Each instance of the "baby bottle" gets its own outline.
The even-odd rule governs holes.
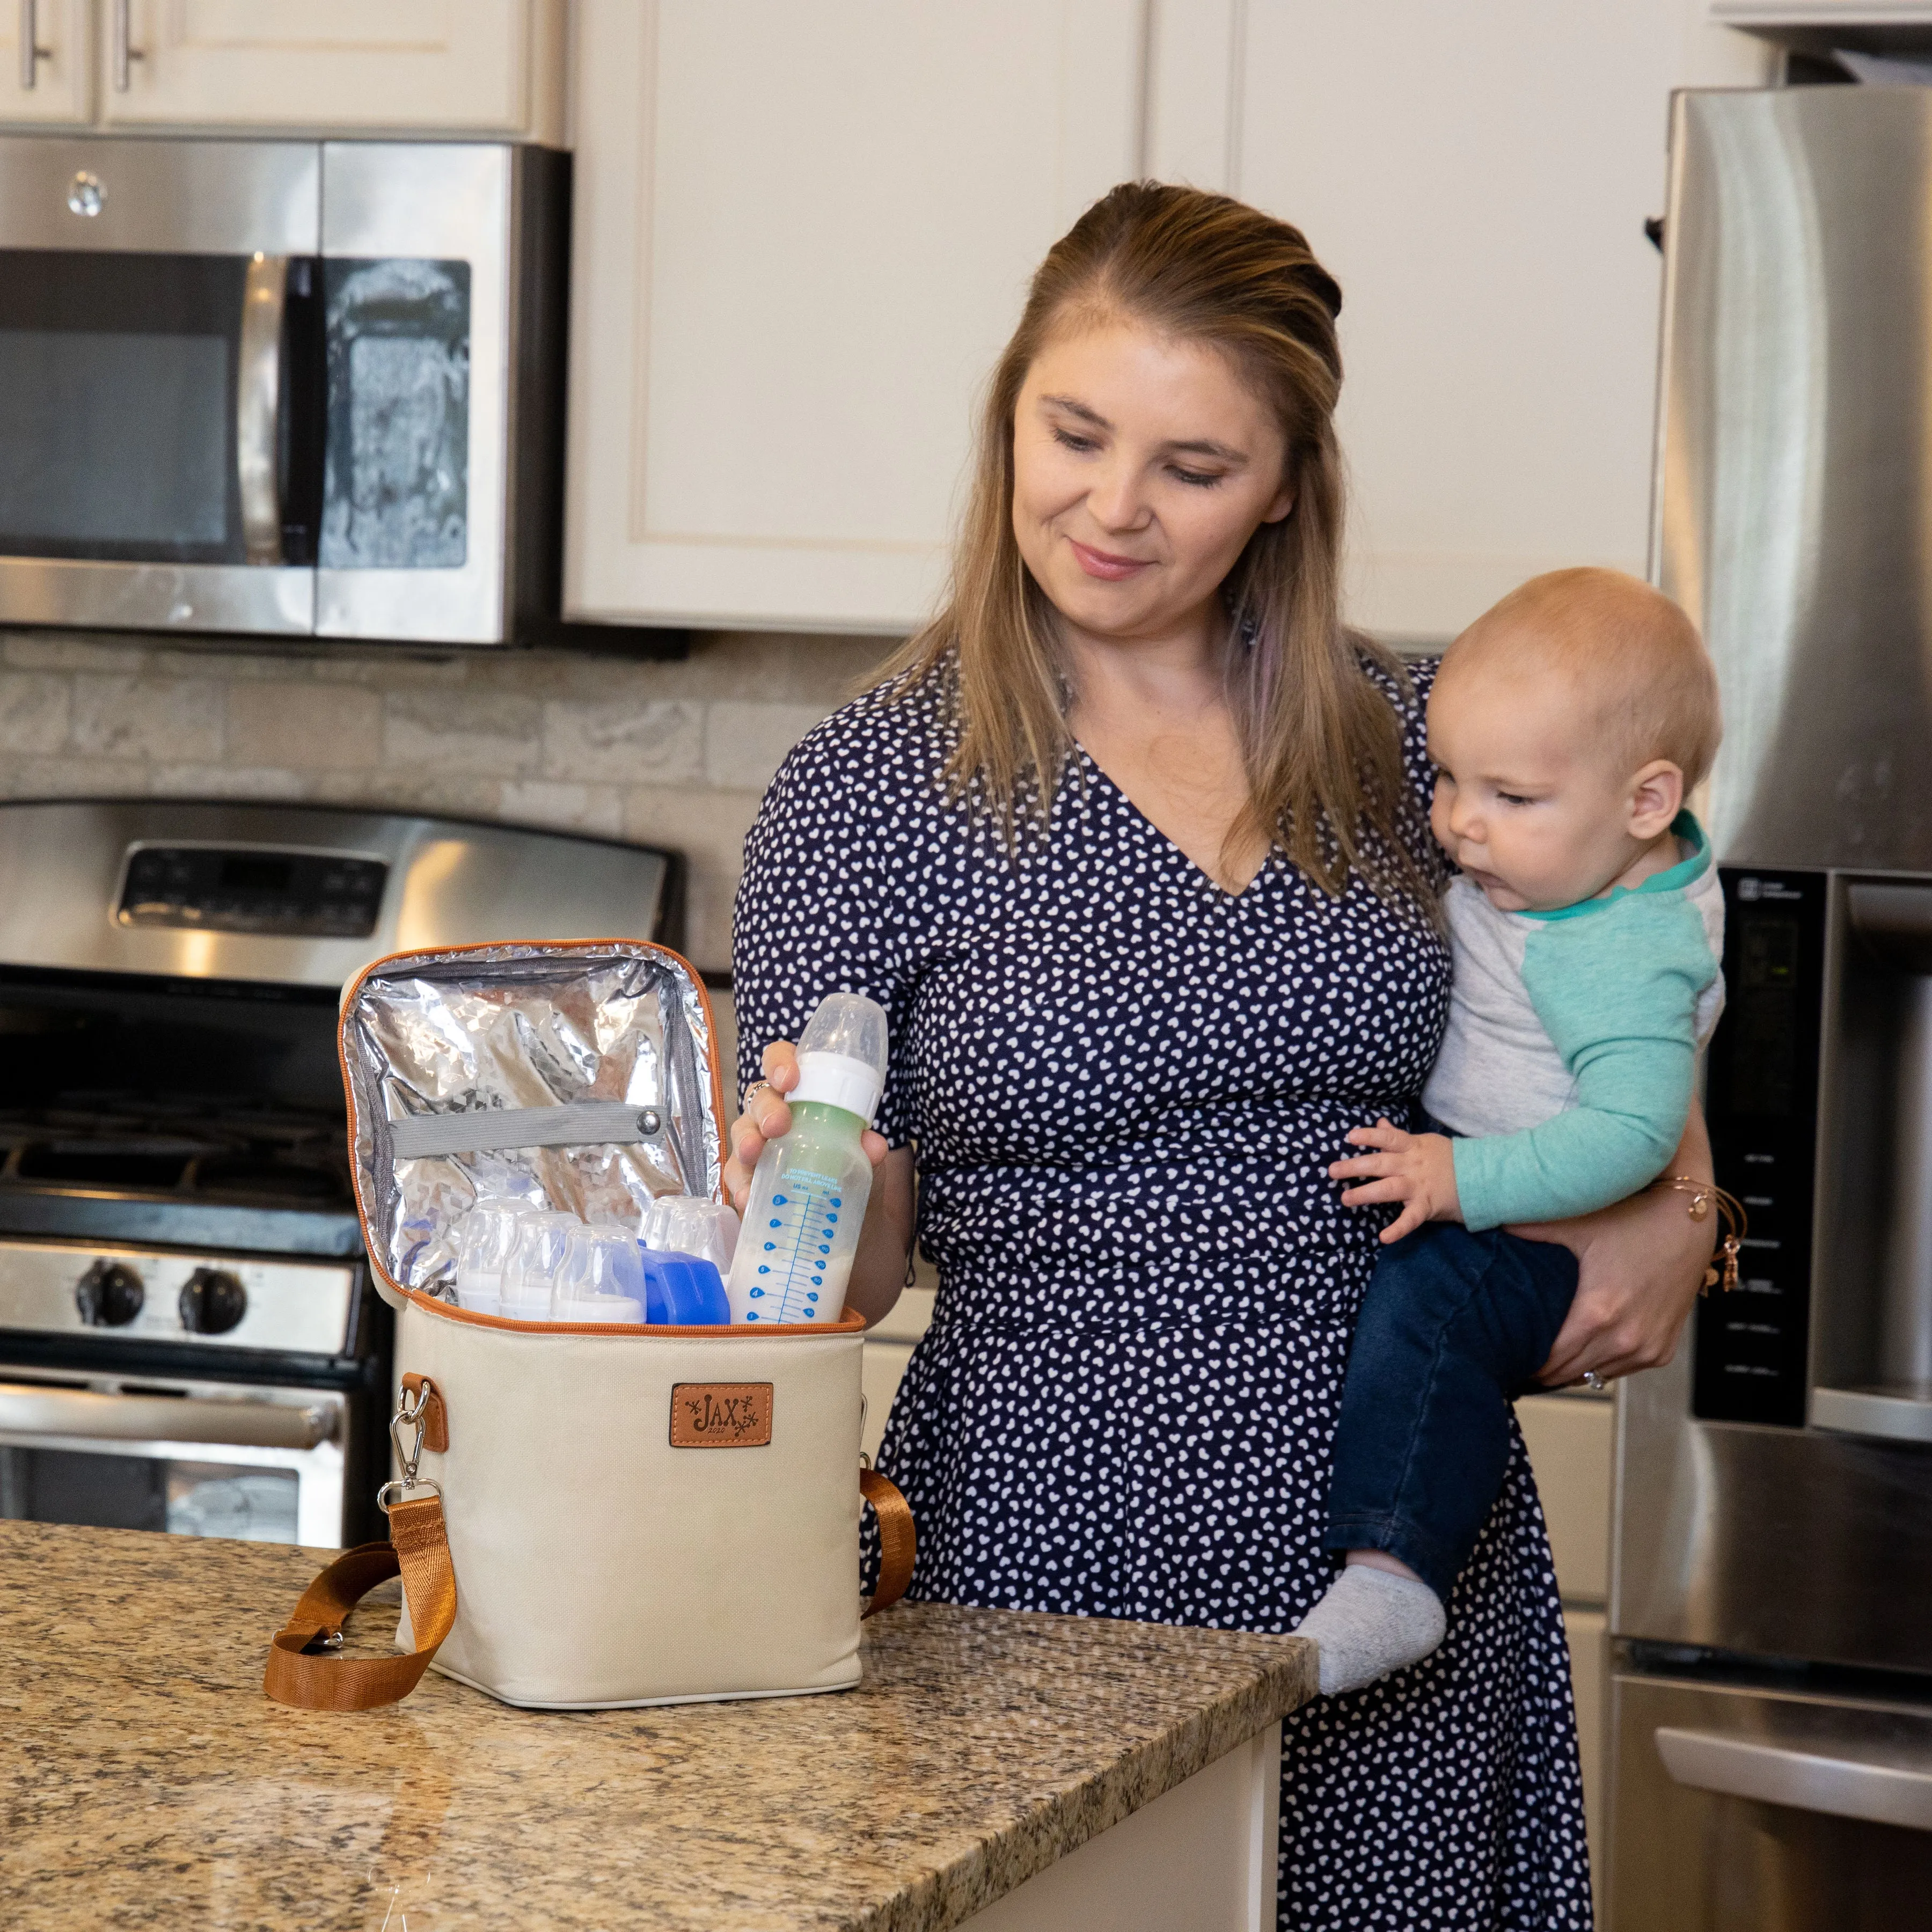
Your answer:
[[[564,1211],[529,1211],[516,1218],[514,1238],[503,1270],[501,1312],[506,1318],[528,1322],[550,1321],[554,1287],[570,1232],[580,1225],[577,1216]]]
[[[727,1324],[731,1318],[724,1284],[738,1227],[737,1216],[730,1208],[698,1196],[661,1196],[652,1202],[644,1219],[641,1250],[646,1286],[647,1322],[678,1326]]]
[[[503,1274],[514,1245],[518,1220],[526,1210],[523,1202],[490,1198],[478,1199],[464,1216],[459,1229],[455,1282],[458,1303],[461,1307],[490,1315],[500,1314]]]
[[[869,1190],[872,1171],[860,1142],[882,1092],[888,1054],[886,1017],[882,1008],[863,995],[842,992],[826,995],[809,1018],[799,1044],[799,1083],[788,1097],[794,1120],[790,1131],[769,1144],[758,1163],[730,1274],[728,1296],[734,1322],[799,1323],[838,1319]]]
[[[658,1252],[683,1254],[710,1262],[722,1276],[729,1272],[739,1230],[739,1218],[732,1208],[700,1197],[670,1195],[655,1199],[644,1217],[642,1239],[646,1247]]]
[[[568,1230],[552,1297],[550,1319],[572,1324],[626,1324],[641,1322],[644,1318],[644,1275],[637,1241],[628,1229],[621,1227],[579,1225]]]

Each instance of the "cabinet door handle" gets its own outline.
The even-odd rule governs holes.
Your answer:
[[[1793,1808],[1920,1830],[1932,1830],[1932,1755],[1923,1769],[1861,1756],[1856,1746],[1814,1750],[1718,1732],[1660,1726],[1654,1733],[1658,1752],[1671,1776],[1679,1785]]]
[[[130,45],[130,0],[113,0],[112,40],[112,86],[116,91],[124,93],[130,89],[130,63],[145,58],[145,52]]]
[[[283,538],[278,472],[280,351],[289,274],[289,257],[256,254],[248,262],[244,276],[236,388],[236,463],[242,534],[247,561],[250,565],[279,565],[283,560]]]
[[[38,0],[20,0],[19,44],[19,77],[21,89],[30,92],[36,88],[38,64],[43,60],[52,60],[53,50],[38,44]]]

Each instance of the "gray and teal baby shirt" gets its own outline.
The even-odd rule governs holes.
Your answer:
[[[1638,1190],[1660,1173],[1680,1141],[1694,1089],[1696,1059],[1722,1011],[1723,896],[1704,832],[1688,812],[1671,828],[1690,856],[1637,886],[1552,911],[1500,912],[1470,879],[1458,876],[1444,895],[1454,968],[1447,1033],[1422,1100],[1428,1112],[1454,1132],[1455,1177],[1464,1222],[1472,1230],[1592,1213]]]

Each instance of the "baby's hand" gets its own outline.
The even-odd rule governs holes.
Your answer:
[[[1460,1220],[1460,1211],[1455,1180],[1452,1141],[1435,1133],[1409,1134],[1382,1118],[1372,1126],[1352,1130],[1346,1137],[1350,1144],[1378,1150],[1370,1154],[1348,1157],[1332,1164],[1328,1171],[1333,1180],[1365,1180],[1369,1184],[1354,1186],[1342,1193],[1342,1204],[1352,1207],[1396,1201],[1404,1204],[1401,1214],[1379,1236],[1383,1244],[1394,1243],[1430,1220]]]

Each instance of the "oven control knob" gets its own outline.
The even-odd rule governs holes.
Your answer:
[[[140,1276],[126,1264],[101,1259],[96,1261],[82,1276],[76,1288],[76,1303],[82,1321],[92,1328],[117,1328],[131,1323],[142,1310],[146,1297]]]
[[[178,1306],[183,1327],[191,1334],[219,1334],[232,1329],[242,1321],[247,1309],[247,1294],[241,1282],[232,1272],[205,1267],[195,1268],[181,1291]]]

